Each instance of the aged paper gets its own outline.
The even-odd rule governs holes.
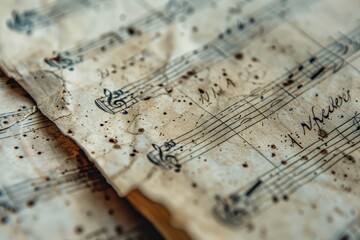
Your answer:
[[[1,228],[0,239],[122,239],[152,239],[160,237],[149,224],[145,221],[130,207],[128,203],[119,197],[95,167],[72,141],[63,135],[52,122],[42,115],[29,97],[14,80],[9,79],[1,73],[0,78],[0,96],[1,102],[0,113],[0,153],[1,157],[0,180],[0,224]]]
[[[27,42],[10,28],[2,25],[1,36],[10,35],[8,40],[1,39],[2,63],[9,74],[15,77],[34,98],[41,110],[67,135],[74,139],[120,194],[125,195],[135,189],[148,198],[164,206],[170,214],[173,224],[181,228],[193,239],[289,239],[301,236],[306,239],[340,239],[344,236],[358,238],[354,230],[360,210],[359,193],[359,107],[360,27],[357,16],[360,5],[358,1],[289,1],[219,1],[199,7],[200,11],[188,11],[185,17],[159,27],[150,34],[143,34],[142,25],[126,27],[128,33],[138,33],[136,38],[125,41],[120,32],[116,34],[124,44],[112,44],[110,49],[94,46],[90,37],[70,48],[61,46],[55,35],[45,36],[44,49],[54,48],[54,54],[29,58],[35,51],[25,46],[38,46],[31,35]],[[58,24],[53,30],[72,32]],[[75,39],[64,34],[69,43]]]

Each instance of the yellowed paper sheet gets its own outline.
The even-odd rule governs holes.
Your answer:
[[[360,26],[357,17],[360,6],[358,1],[287,1],[218,1],[199,7],[200,11],[189,11],[185,16],[160,27],[150,34],[143,34],[142,26],[134,27],[130,24],[125,28],[140,35],[103,52],[92,46],[85,54],[84,47],[89,40],[74,44],[71,54],[66,55],[67,48],[57,47],[55,55],[38,56],[36,60],[14,50],[32,52],[27,45],[37,47],[31,36],[20,44],[2,37],[0,45],[3,56],[2,62],[8,73],[15,77],[34,98],[41,110],[67,135],[75,140],[122,196],[137,188],[146,197],[164,206],[169,212],[175,225],[181,227],[194,239],[292,239],[300,236],[305,239],[329,239],[337,236],[357,219],[360,210],[358,178],[359,172],[359,77]],[[51,39],[43,49],[58,45],[59,40],[51,34],[40,39]],[[6,27],[1,27],[1,37],[9,34],[16,39],[19,34]],[[69,31],[57,23],[53,31]],[[70,26],[80,32],[86,27]]]
[[[0,175],[0,239],[131,239],[149,239],[160,238],[159,234],[123,199],[119,198],[93,164],[89,162],[78,146],[62,134],[52,122],[42,115],[29,97],[14,80],[10,80],[1,73],[0,78],[0,96],[1,102],[0,113],[0,158],[1,162]]]

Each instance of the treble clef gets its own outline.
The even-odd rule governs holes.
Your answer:
[[[122,90],[117,90],[113,92],[105,88],[104,89],[104,94],[107,99],[106,100],[109,106],[114,107],[120,107],[125,106],[126,109],[127,107],[127,103],[123,100],[125,99],[120,97],[124,94]]]
[[[160,146],[156,145],[157,144],[152,144],[152,145],[154,149],[157,153],[157,156],[155,156],[151,153],[147,154],[147,156],[150,162],[167,170],[169,170],[173,168],[174,167],[177,169],[181,168],[177,158],[173,155],[168,154],[164,154]]]
[[[234,198],[224,198],[218,195],[215,196],[216,204],[213,209],[213,212],[218,220],[225,223],[229,225],[233,225],[234,226],[239,225],[247,221],[250,216],[251,211],[250,213],[248,206],[247,206],[243,204],[238,204],[238,197]]]
[[[60,53],[56,56],[51,58],[45,58],[44,60],[49,66],[60,69],[66,69],[73,70],[73,66],[78,63],[83,62],[83,56],[81,55],[73,57],[70,56],[70,53],[66,52],[62,53]]]
[[[60,69],[66,68],[73,65],[73,61],[71,59],[65,58],[64,58],[60,55],[57,56],[53,58],[46,58],[44,59],[45,63],[52,67]]]

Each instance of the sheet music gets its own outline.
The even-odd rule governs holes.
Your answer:
[[[194,1],[201,10],[186,15],[186,21],[173,21],[169,24],[163,24],[153,32],[147,28],[126,26],[127,32],[116,31],[77,42],[69,36],[72,46],[55,50],[56,54],[38,55],[36,60],[30,58],[28,53],[20,54],[10,47],[18,44],[2,41],[0,49],[9,49],[2,61],[7,72],[16,78],[36,101],[39,108],[67,135],[75,140],[122,196],[137,188],[149,198],[165,206],[171,214],[174,225],[183,228],[193,239],[290,239],[300,235],[307,239],[332,239],[341,226],[345,226],[359,215],[360,210],[358,181],[359,175],[359,107],[360,25],[357,13],[360,6],[358,1],[295,1],[259,0],[255,1],[224,1],[205,3]],[[128,41],[129,35],[136,35],[139,28],[150,35],[138,35]],[[1,34],[9,32],[9,28],[1,28]],[[39,46],[30,40],[29,46]],[[44,38],[54,40],[52,34]]]
[[[131,239],[152,239],[160,237],[149,223],[142,218],[125,200],[119,197],[96,168],[86,157],[79,147],[61,133],[54,124],[43,115],[36,107],[34,103],[16,82],[6,77],[0,71],[0,98],[2,103],[0,109],[0,144],[1,163],[0,174],[0,239]]]
[[[2,4],[1,13],[2,23],[0,27],[3,34],[6,34],[7,38],[1,38],[2,46],[8,46],[0,50],[3,57],[12,61],[2,62],[2,65],[15,65],[28,58],[34,59],[49,55],[48,64],[54,67],[70,67],[83,61],[95,58],[99,53],[104,52],[113,46],[126,44],[136,37],[142,36],[137,42],[132,42],[132,45],[136,46],[156,39],[158,30],[177,21],[186,22],[188,16],[202,9],[204,5],[210,5],[204,1],[199,1],[193,4],[186,1],[154,1],[138,0],[134,1],[92,0],[78,0],[74,1],[64,0],[54,0],[48,1],[32,0],[28,1],[20,0]],[[27,42],[32,48],[18,48]],[[76,49],[72,49],[75,42],[79,44]],[[9,50],[8,47],[17,47],[17,50]]]

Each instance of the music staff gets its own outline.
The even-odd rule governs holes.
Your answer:
[[[247,185],[225,197],[216,196],[217,205],[213,208],[217,218],[228,224],[241,224],[247,221],[248,218],[263,211],[281,201],[287,201],[293,193],[306,184],[333,167],[337,164],[340,164],[342,160],[350,159],[352,153],[360,148],[360,129],[353,120],[359,116],[359,113],[355,113],[355,115],[341,124],[332,129],[328,134],[327,140],[319,138],[291,157],[284,160],[286,164],[280,164]],[[247,214],[238,214],[242,212]]]
[[[170,1],[161,8],[156,10],[152,10],[142,17],[133,23],[125,27],[121,27],[117,30],[103,34],[96,39],[91,41],[82,43],[74,48],[59,53],[53,57],[44,59],[45,63],[54,68],[61,69],[66,69],[73,70],[74,66],[102,53],[120,44],[123,44],[143,34],[155,33],[158,29],[170,24],[185,15],[192,15],[196,11],[206,4],[206,1],[201,0],[190,3],[186,1]]]
[[[91,163],[72,169],[66,169],[58,173],[53,173],[46,177],[37,178],[27,181],[21,182],[8,186],[2,186],[0,189],[0,209],[2,209],[9,214],[16,213],[25,207],[31,207],[39,201],[47,200],[57,196],[59,192],[69,194],[86,189],[91,189],[92,192],[104,191],[110,187],[104,178],[92,163]]]
[[[7,22],[8,28],[19,33],[23,33],[27,35],[31,35],[36,29],[47,26],[59,20],[65,16],[78,10],[84,8],[94,7],[92,6],[99,4],[99,1],[91,0],[58,0],[52,4],[46,5],[38,9],[27,10],[21,13],[15,9],[12,13],[12,17]],[[106,1],[102,0],[100,1]]]
[[[304,93],[328,78],[347,65],[344,59],[348,59],[359,51],[356,47],[360,37],[360,28],[358,27],[347,35],[342,37],[328,46],[304,61],[300,65],[295,67],[288,73],[265,86],[254,90],[247,96],[226,108],[196,127],[172,140],[176,143],[176,147],[170,151],[166,150],[164,146],[159,146],[148,153],[148,160],[165,169],[178,169],[172,164],[169,165],[166,156],[171,155],[171,162],[176,162],[177,166],[185,164],[207,152],[245,130],[266,119],[287,104],[296,99]],[[344,54],[342,47],[338,47],[340,43],[352,50],[354,45],[357,51],[348,51]]]
[[[32,132],[39,129],[51,127],[55,127],[54,123],[53,123],[39,111],[33,112],[33,107],[29,108],[26,108],[22,110],[9,113],[5,113],[0,115],[1,128],[0,131],[0,140],[21,135],[25,135],[30,132]],[[12,120],[14,118],[15,122]]]
[[[227,29],[217,37],[200,48],[176,58],[164,67],[157,70],[149,76],[126,85],[117,91],[122,91],[123,94],[117,98],[110,98],[108,94],[95,100],[95,104],[102,110],[108,113],[114,114],[119,112],[126,113],[128,112],[125,110],[136,104],[140,101],[148,99],[154,96],[159,91],[170,88],[179,79],[188,77],[197,72],[199,72],[208,66],[218,61],[225,59],[246,47],[252,40],[269,32],[294,14],[296,14],[296,3],[292,1],[275,1],[257,11],[254,15],[248,18],[247,22],[240,22]],[[115,105],[113,101],[119,101]]]
[[[23,108],[18,111],[7,113],[0,114],[0,132],[27,117],[32,114],[34,114],[37,110],[36,106],[32,106],[34,107],[27,107]]]

